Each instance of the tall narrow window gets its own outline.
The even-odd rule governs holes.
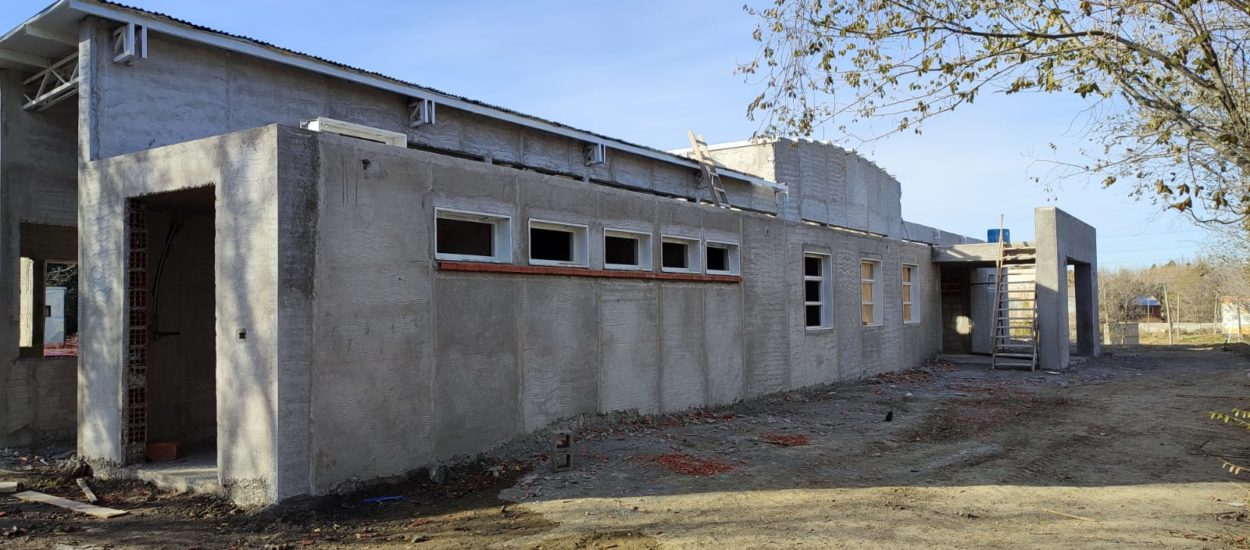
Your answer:
[[[698,240],[675,237],[663,237],[661,249],[662,254],[661,263],[662,271],[673,272],[698,272]]]
[[[877,276],[879,272],[880,262],[872,260],[861,260],[861,308],[863,325],[875,325],[880,324],[879,311],[877,305],[880,301],[879,293],[881,289],[877,283]]]
[[[735,274],[739,273],[739,249],[737,244],[716,242],[707,242],[705,249],[705,263],[706,271],[710,274]]]
[[[568,224],[531,220],[529,245],[530,249],[530,263],[537,265],[560,265],[587,266],[587,227],[583,225]]]
[[[806,254],[804,258],[804,292],[805,324],[807,328],[826,328],[832,326],[831,305],[831,280],[830,257],[826,255],[816,254]]]
[[[511,246],[510,221],[508,217],[460,211],[436,209],[435,250],[437,259],[507,262],[511,261]]]
[[[651,268],[651,245],[650,235],[639,232],[621,230],[605,229],[604,234],[604,268],[611,269],[645,270]]]
[[[914,312],[913,305],[913,279],[916,269],[914,265],[903,265],[901,274],[902,282],[902,317],[904,323],[912,323],[917,322],[913,316]]]

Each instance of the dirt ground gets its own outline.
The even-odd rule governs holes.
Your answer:
[[[552,473],[539,446],[513,445],[491,457],[441,472],[437,484],[424,472],[406,481],[352,494],[310,500],[259,513],[242,512],[215,498],[163,493],[137,483],[92,481],[107,505],[133,512],[128,516],[102,521],[0,496],[0,546],[18,548],[332,548],[337,547],[498,548],[816,547],[823,548],[1147,548],[1216,548],[1249,546],[1248,486],[1221,469],[1220,457],[1250,463],[1250,434],[1204,418],[1204,412],[1250,406],[1250,347],[1223,351],[1218,347],[1113,347],[1107,356],[1078,364],[1068,373],[987,370],[984,366],[937,364],[912,372],[770,396],[734,406],[666,416],[623,416],[588,424],[576,438],[574,468]],[[73,458],[43,450],[0,452],[0,480],[20,480],[38,490],[81,500],[81,493],[65,472]],[[373,504],[360,501],[376,496],[400,496],[404,499]]]

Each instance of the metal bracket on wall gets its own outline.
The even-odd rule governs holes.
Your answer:
[[[604,164],[606,161],[606,153],[607,149],[605,144],[599,143],[585,144],[583,151],[584,157],[584,161],[587,166]]]
[[[74,53],[43,70],[23,82],[23,92],[24,100],[23,109],[41,111],[59,103],[64,100],[77,94],[80,77],[78,54]]]
[[[113,44],[114,62],[128,64],[137,58],[148,59],[148,28],[134,23],[127,23],[113,31]]]
[[[413,128],[417,128],[422,126],[435,124],[436,120],[436,113],[437,105],[433,100],[416,98],[409,103],[409,127]]]

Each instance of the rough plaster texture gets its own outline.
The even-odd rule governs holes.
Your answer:
[[[80,428],[80,450],[99,464],[120,462],[123,224],[124,198],[210,184],[216,189],[215,273],[218,455],[221,481],[238,501],[271,502],[300,494],[343,490],[361,480],[398,474],[437,460],[479,452],[508,438],[572,415],[614,410],[675,411],[810,384],[863,376],[919,364],[938,348],[936,277],[926,246],[699,205],[456,158],[271,126],[92,162],[84,167],[83,246],[87,309],[97,321],[83,326],[94,347],[83,367],[82,408],[92,412]],[[435,207],[470,209],[513,216],[513,262],[526,264],[525,221],[530,217],[588,224],[591,243],[599,243],[605,225],[650,232],[656,258],[660,233],[740,243],[743,284],[682,283],[460,273],[437,270],[433,258],[432,226]],[[834,255],[834,327],[815,331],[802,327],[800,284],[803,251],[822,250]],[[859,259],[882,261],[882,326],[862,327],[859,322]],[[921,322],[904,326],[899,315],[899,270],[904,262],[917,265],[916,303]],[[589,267],[602,269],[602,255],[596,251]],[[908,350],[887,342],[912,342]]]
[[[29,113],[21,110],[23,74],[0,69],[0,379],[5,381],[0,397],[0,446],[27,445],[45,440],[64,439],[73,431],[73,407],[64,405],[72,402],[74,384],[63,385],[66,359],[42,360],[41,346],[33,346],[25,352],[19,351],[19,337],[27,334],[31,341],[42,341],[43,325],[35,322],[28,327],[19,327],[19,318],[34,320],[35,316],[19,314],[19,305],[24,303],[34,311],[43,311],[42,277],[33,277],[35,264],[31,264],[32,279],[28,285],[21,285],[19,258],[51,259],[74,260],[76,256],[75,248],[35,246],[32,233],[53,226],[70,229],[75,225],[76,187],[74,137],[76,112],[72,104],[63,104],[39,113]],[[22,302],[18,294],[23,286],[30,290],[30,300]],[[39,364],[48,367],[46,372],[38,369]]]
[[[83,164],[80,189],[81,353],[79,376],[78,452],[105,473],[115,473],[123,461],[122,434],[123,376],[126,363],[125,268],[126,254],[125,205],[128,198],[212,185],[216,195],[214,253],[216,362],[217,458],[221,483],[239,503],[263,503],[277,500],[275,436],[277,421],[277,243],[277,128],[272,126]]]
[[[108,55],[82,56],[91,60],[84,69],[84,126],[84,156],[93,160],[275,123],[298,127],[300,122],[322,116],[408,134],[414,144],[480,156],[494,162],[522,164],[587,180],[593,179],[653,192],[711,200],[707,192],[695,189],[697,171],[613,150],[605,164],[587,166],[583,159],[584,141],[544,134],[442,105],[438,111],[438,123],[414,129],[408,126],[408,97],[154,33],[149,38],[149,57],[127,65],[114,64]],[[763,212],[777,209],[773,191],[728,178],[725,185],[733,203]],[[83,24],[84,52],[107,51],[110,23],[91,21]]]
[[[926,246],[718,209],[472,161],[330,136],[315,136],[319,160],[313,315],[310,491],[319,493],[351,487],[358,480],[397,474],[433,461],[483,451],[503,440],[577,414],[619,410],[674,411],[805,385],[919,365],[938,348],[936,278]],[[588,225],[590,243],[598,243],[606,226],[650,232],[656,258],[661,233],[740,243],[745,281],[738,285],[488,274],[439,271],[433,261],[432,232],[434,208],[456,208],[512,216],[512,262],[527,264],[526,219],[535,218]],[[794,284],[805,248],[836,252],[839,259],[835,280],[835,327],[811,334],[802,326],[800,285]],[[860,327],[858,261],[867,255],[883,260],[883,326]],[[903,326],[898,311],[901,263],[917,265],[916,305],[920,322]],[[602,253],[591,245],[590,269],[602,269]],[[908,348],[884,345],[885,337],[910,341]],[[854,353],[842,350],[843,342],[855,342]]]
[[[1095,228],[1054,207],[1035,208],[1035,234],[1037,238],[1037,292],[1039,355],[1039,367],[1047,369],[1064,369],[1068,367],[1070,354],[1067,269],[1067,265],[1075,265],[1077,341],[1079,354],[1097,356],[1101,352],[1098,334],[1097,249]]]

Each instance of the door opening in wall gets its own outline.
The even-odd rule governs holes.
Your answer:
[[[128,317],[129,370],[126,430],[127,458],[129,463],[160,462],[173,458],[215,464],[217,453],[215,229],[215,200],[213,187],[207,187],[145,196],[131,200],[129,208]]]

